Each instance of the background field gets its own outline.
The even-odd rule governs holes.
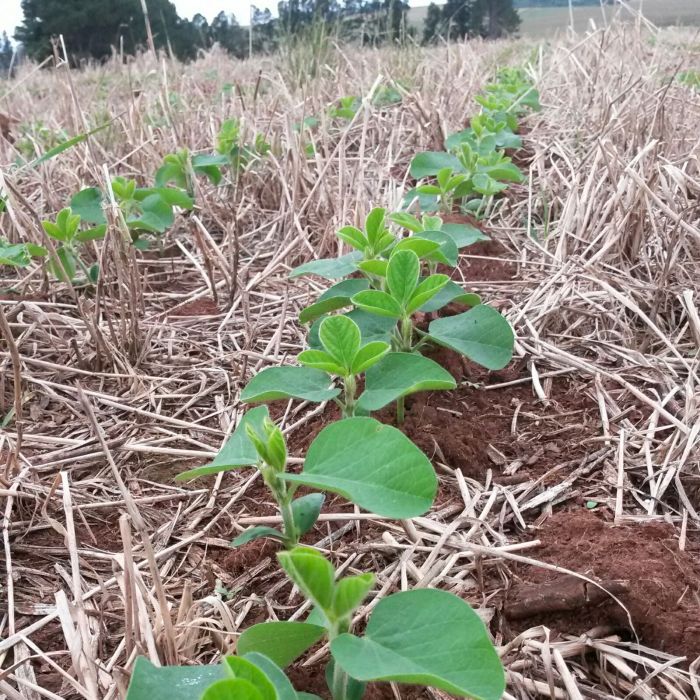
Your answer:
[[[700,26],[700,0],[631,0],[626,3],[627,7],[609,5],[599,6],[593,5],[573,8],[574,29],[579,32],[589,30],[591,21],[598,27],[604,26],[616,18],[630,21],[636,17],[636,11],[641,10],[646,18],[657,26]],[[570,25],[570,15],[568,7],[536,8],[519,8],[521,20],[520,34],[527,37],[549,39],[558,33],[566,31]],[[418,28],[422,29],[428,6],[414,7],[409,12],[409,22]]]

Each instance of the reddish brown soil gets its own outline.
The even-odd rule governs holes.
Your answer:
[[[218,315],[220,312],[218,306],[212,298],[204,298],[191,301],[179,306],[175,307],[171,313],[172,316],[188,317],[201,316],[207,316]]]
[[[540,560],[574,570],[602,582],[618,582],[625,588],[617,595],[629,611],[634,627],[642,643],[668,653],[684,655],[691,661],[700,654],[700,569],[697,546],[686,552],[678,549],[677,534],[672,527],[661,523],[615,526],[605,522],[593,512],[581,508],[555,514],[548,519],[536,535],[543,543],[535,556]],[[580,634],[597,626],[608,626],[630,640],[634,639],[625,610],[609,598],[600,604],[582,604],[567,611],[559,610],[511,622],[514,631],[542,624],[554,630],[569,634]],[[517,571],[524,582],[508,591],[504,611],[507,618],[509,607],[516,609],[533,594],[533,587],[552,586],[552,609],[560,608],[559,601],[570,596],[563,589],[569,589],[571,577],[562,578],[560,574],[535,567],[520,567]]]

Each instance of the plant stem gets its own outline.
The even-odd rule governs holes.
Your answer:
[[[349,677],[347,674],[334,659],[332,680],[330,689],[333,700],[346,700]],[[328,633],[328,637],[329,643],[341,634],[345,633],[349,631],[349,625],[347,622],[339,621],[332,626]]]
[[[405,398],[406,397],[402,396],[397,399],[396,406],[396,413],[397,423],[400,425],[404,423],[405,417]]]
[[[401,320],[402,351],[411,352],[412,350],[413,328],[413,324],[410,317],[406,317]]]
[[[355,377],[354,375],[348,375],[343,378],[344,392],[344,398],[343,417],[354,417],[356,391],[357,387]]]

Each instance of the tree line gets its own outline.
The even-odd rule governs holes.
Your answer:
[[[407,21],[409,7],[406,0],[282,0],[278,6],[278,16],[274,18],[270,11],[251,7],[251,17],[244,20],[247,26],[241,26],[233,14],[221,12],[210,22],[200,13],[190,20],[179,16],[171,0],[147,0],[148,16],[154,46],[182,60],[192,60],[199,50],[206,50],[217,44],[232,55],[241,58],[253,53],[274,51],[281,43],[304,35],[308,28],[321,23],[339,39],[374,45],[407,41],[430,43],[442,38],[452,40],[467,37],[498,37],[518,29],[519,19],[512,0],[449,0],[443,5],[430,4],[422,36]],[[75,64],[88,59],[103,60],[115,52],[130,55],[150,44],[141,0],[22,0],[23,22],[15,31],[14,38],[21,43],[26,54],[35,60],[42,60],[61,48],[55,45],[56,36],[62,35],[70,58]],[[0,68],[10,61],[12,50],[9,41],[0,42]]]

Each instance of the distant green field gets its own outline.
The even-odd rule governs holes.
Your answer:
[[[658,26],[682,25],[687,26],[700,26],[700,0],[629,0],[628,5],[636,10],[641,8],[645,17]],[[522,22],[520,29],[520,35],[538,38],[548,38],[558,31],[566,30],[570,23],[569,7],[554,7],[548,8],[538,7],[536,8],[521,8],[519,12]],[[598,28],[616,17],[628,20],[634,18],[630,12],[619,6],[606,5],[602,8],[598,5],[573,7],[574,29],[580,32],[589,28],[592,20]],[[422,26],[428,7],[415,7],[409,11],[409,22],[415,26]]]

